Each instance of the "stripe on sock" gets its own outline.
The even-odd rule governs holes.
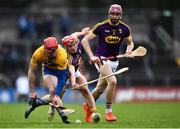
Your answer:
[[[111,107],[112,103],[106,103],[106,109],[112,108]]]
[[[106,112],[105,110],[106,114],[108,112],[112,112],[112,108],[111,107],[112,103],[106,103]]]

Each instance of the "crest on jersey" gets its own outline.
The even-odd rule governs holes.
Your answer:
[[[105,33],[110,33],[110,30],[105,30]]]
[[[121,38],[117,36],[115,36],[110,35],[109,37],[108,35],[105,39],[106,42],[112,44],[114,44],[119,43]]]
[[[119,29],[119,33],[122,33],[122,29]]]

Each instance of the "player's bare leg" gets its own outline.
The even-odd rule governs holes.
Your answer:
[[[56,110],[64,123],[67,124],[71,123],[70,122],[69,123],[68,118],[62,110],[58,108],[56,108]],[[50,106],[50,108],[48,112],[48,120],[51,121],[52,121],[55,113],[55,107]],[[59,97],[58,98],[57,105],[59,106],[63,106],[63,103]],[[50,95],[47,95],[43,98],[49,99],[51,103],[52,101],[50,99]]]
[[[51,103],[54,96],[55,87],[57,83],[57,78],[54,76],[49,75],[45,75],[44,78],[44,83],[46,86],[47,88],[48,86],[49,92],[51,94],[44,96],[44,99],[49,100]],[[53,120],[54,114],[55,114],[55,110],[54,107],[50,106],[50,108],[48,112],[48,119],[49,121]]]
[[[48,120],[51,121],[53,120],[55,113],[55,108],[51,106],[49,106],[48,116]]]
[[[100,97],[106,88],[107,86],[107,84],[105,80],[99,80],[96,87],[92,92],[92,95],[95,101]],[[100,77],[103,77],[102,73],[101,75],[100,73]]]
[[[92,113],[96,113],[96,109],[95,102],[93,96],[92,96],[87,88],[88,87],[83,87],[83,89],[81,91],[82,94],[85,98],[86,99],[86,103],[83,104],[83,107],[85,111],[86,115],[85,119],[87,123],[91,122],[91,115]],[[98,116],[96,116],[96,120],[94,121],[98,122],[100,119],[100,115],[98,119]]]
[[[117,84],[117,80],[115,76],[110,76],[112,77],[109,77],[105,79],[108,85],[106,91],[106,112],[105,117],[106,121],[116,121],[117,119],[112,113],[112,109],[111,105],[112,107],[112,102],[115,90],[116,84]],[[112,70],[111,66],[109,64],[105,64],[101,67],[100,71],[102,74],[103,75],[107,75],[113,73]]]
[[[49,88],[49,94],[50,92],[49,96],[49,100],[50,98],[51,102],[54,96],[54,93],[56,85],[57,85],[57,81],[58,81],[56,77],[51,75],[47,75],[44,77],[44,81],[48,88]],[[68,117],[59,109],[57,109],[57,111],[62,120],[65,124],[69,124],[71,122],[68,121]],[[58,96],[58,99],[57,104],[62,106],[63,104],[60,98]],[[53,119],[54,113],[50,114],[48,114],[48,119]],[[52,109],[48,112],[54,112],[53,108],[50,108]],[[49,118],[50,117],[52,118]]]
[[[116,85],[117,81],[115,76],[111,76],[113,77],[110,77],[104,80],[99,80],[96,87],[92,93],[93,96],[96,102],[97,98],[98,99],[105,89],[106,89],[106,112],[105,119],[108,121],[115,121],[117,119],[112,113],[112,108],[111,108],[113,96],[114,96],[114,92]],[[100,77],[102,77],[112,73],[112,70],[110,65],[106,64],[105,63],[102,67],[101,65],[100,74],[101,72]],[[107,86],[107,90],[106,88]]]
[[[56,110],[64,123],[66,124],[70,124],[70,121],[69,121],[67,116],[65,114],[60,108],[56,108]],[[57,105],[62,106],[63,106],[63,103],[59,97],[58,96],[58,101]]]
[[[51,121],[52,121],[55,114],[55,108],[51,106],[49,107],[48,116],[48,120]],[[50,100],[50,95],[45,95],[42,99],[47,101],[48,102],[52,102],[51,98]]]
[[[55,108],[52,106],[49,107],[48,116],[48,120],[51,121],[53,120],[55,113]],[[61,100],[62,97],[65,92],[65,86],[62,91],[62,92],[59,97],[60,97]]]
[[[116,84],[116,80],[115,76],[111,76],[113,77],[107,78],[108,85],[106,91],[106,120],[109,121],[116,121],[117,119],[112,113],[112,107],[111,109],[112,104],[112,100],[114,95]]]
[[[98,122],[100,120],[100,116],[99,113],[96,113],[96,108],[94,99],[87,86],[85,86],[81,88],[80,91],[84,97],[86,101],[87,102],[83,104],[83,107],[85,111],[86,117],[85,115],[85,120],[87,123],[91,122],[91,114],[95,113],[96,116],[93,118],[95,122]],[[77,78],[77,82],[78,84],[82,84],[87,82],[84,76],[80,76],[78,77]]]

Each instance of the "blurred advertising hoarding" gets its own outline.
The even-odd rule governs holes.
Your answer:
[[[180,102],[180,87],[147,87],[143,86],[145,87],[139,87],[125,88],[117,87],[116,89],[115,102],[119,103],[120,102],[155,102],[153,101],[161,102],[165,101],[176,102]],[[4,89],[0,88],[0,103],[10,103],[17,102],[17,98],[16,97],[17,93],[15,88],[10,88]],[[82,96],[80,92],[71,90],[66,90],[62,99],[64,103],[82,103],[85,101],[83,96]],[[47,94],[48,94],[48,90],[45,88],[37,88],[36,90],[39,98],[40,97],[41,97]],[[97,103],[105,103],[105,91],[98,100]],[[90,87],[90,91],[92,91],[94,88],[95,87]]]
[[[145,102],[152,101],[179,101],[180,103],[180,87],[134,87],[132,88],[117,88],[116,93],[115,102],[142,102],[147,101]]]

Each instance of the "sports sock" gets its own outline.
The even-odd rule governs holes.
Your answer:
[[[60,110],[62,109],[56,109],[58,113],[60,116],[61,117],[66,116],[64,112],[62,111]]]
[[[96,108],[91,108],[93,109],[90,109],[91,114],[92,113],[96,112]]]
[[[112,108],[111,107],[112,103],[107,102],[106,105],[106,113],[111,112],[112,112]]]

